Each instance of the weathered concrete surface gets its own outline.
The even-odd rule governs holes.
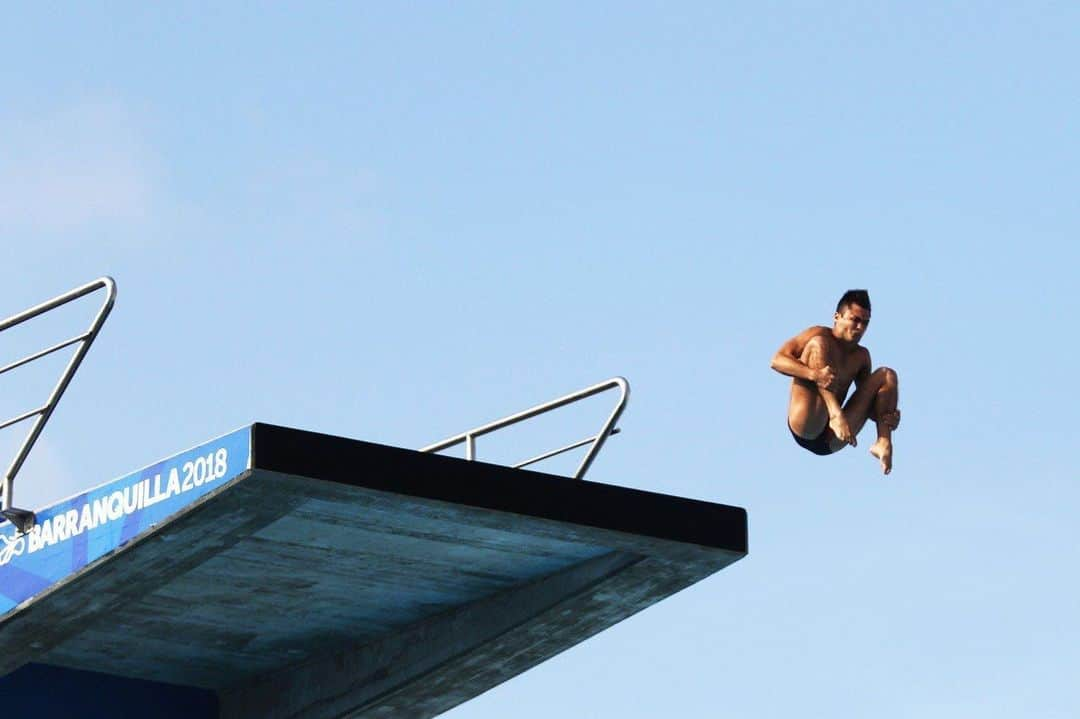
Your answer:
[[[50,652],[82,637],[90,628],[101,627],[107,631],[119,617],[125,616],[140,599],[204,563],[228,547],[290,510],[287,503],[268,504],[260,501],[260,497],[244,481],[251,477],[248,473],[187,509],[182,515],[152,534],[134,542],[56,585],[27,605],[8,615],[0,625],[0,640],[8,650],[0,654],[0,677],[29,662],[51,663],[46,658]],[[213,501],[228,496],[229,502]],[[102,670],[92,664],[85,669]]]
[[[0,639],[8,650],[0,662],[0,676],[28,661],[217,690],[223,717],[433,716],[486,690],[746,555],[746,515],[740,509],[262,425],[255,425],[252,470],[144,538],[82,571],[0,623]]]
[[[389,694],[404,687],[430,683],[430,673],[454,662],[557,605],[562,598],[576,595],[640,559],[634,555],[612,553],[581,563],[573,568],[435,616],[364,645],[341,647],[302,663],[221,692],[222,717],[335,717],[348,715],[361,706],[385,706]],[[509,655],[497,657],[496,661],[511,659]],[[395,704],[412,704],[399,699]],[[432,716],[431,712],[414,715]]]

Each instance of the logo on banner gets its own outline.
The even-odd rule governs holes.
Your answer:
[[[14,557],[22,555],[26,546],[26,540],[25,536],[16,534],[11,536],[0,534],[0,567],[11,561]]]

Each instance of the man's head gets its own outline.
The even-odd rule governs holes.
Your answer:
[[[834,316],[834,322],[833,335],[838,339],[849,342],[857,343],[865,333],[869,323],[871,314],[871,306],[868,292],[864,289],[856,289],[845,292],[838,302]]]

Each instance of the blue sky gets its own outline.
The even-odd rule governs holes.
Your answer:
[[[20,499],[40,506],[257,419],[413,448],[619,373],[635,390],[622,428],[589,473],[594,480],[743,506],[751,513],[749,558],[446,715],[457,718],[710,716],[1073,717],[1080,711],[1077,584],[1075,417],[1069,397],[1076,365],[1078,231],[1080,10],[1068,3],[581,3],[170,5],[102,3],[8,10],[0,35],[0,314],[5,316],[105,273],[119,281],[117,308],[19,480]],[[836,298],[848,287],[870,288],[875,318],[865,341],[875,361],[899,371],[903,414],[893,475],[884,480],[862,446],[822,460],[796,448],[783,424],[787,382],[767,367],[781,341],[812,324],[829,323]],[[480,448],[481,456],[507,462],[584,435],[607,409],[599,403]],[[0,407],[7,417],[35,400],[31,381],[0,378]],[[0,338],[5,358],[38,330]]]

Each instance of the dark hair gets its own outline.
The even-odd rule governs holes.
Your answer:
[[[868,291],[864,289],[853,289],[845,292],[838,302],[836,309],[836,313],[841,313],[848,305],[855,304],[865,308],[868,312],[872,310]]]

